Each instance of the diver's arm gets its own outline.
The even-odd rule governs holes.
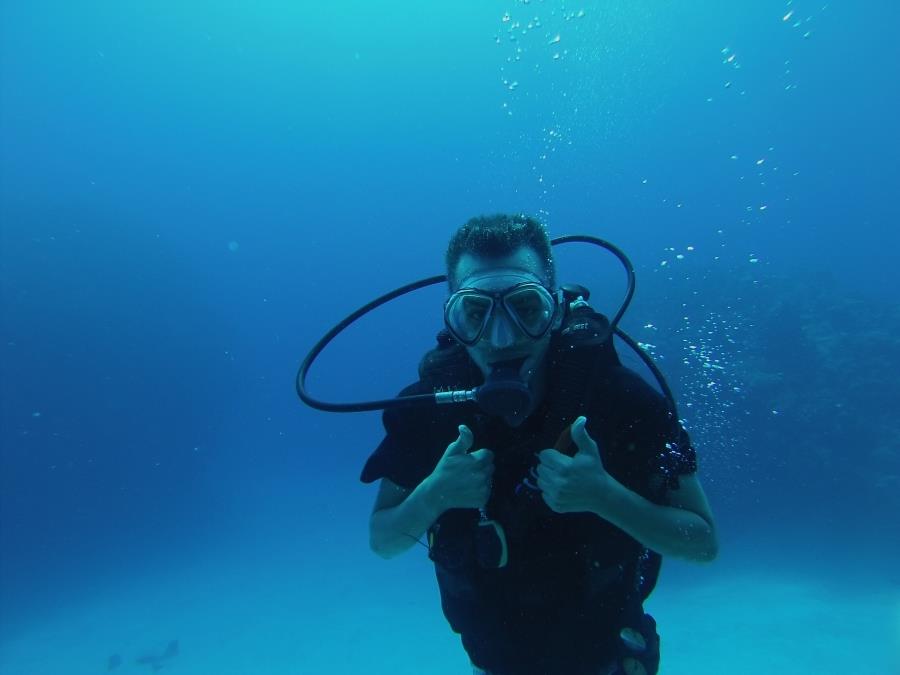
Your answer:
[[[434,522],[440,514],[434,506],[428,494],[429,489],[427,479],[413,490],[402,487],[385,478],[380,483],[378,496],[370,520],[370,548],[381,557],[387,559],[394,557],[411,548],[422,535]]]
[[[432,472],[412,492],[383,477],[370,521],[370,547],[381,557],[390,558],[409,549],[434,522],[447,510],[453,508],[483,508],[490,495],[493,470],[493,453],[485,448],[470,452],[474,436],[466,425],[459,425],[457,439],[449,444]]]
[[[718,554],[718,545],[714,522],[707,499],[695,474],[679,476],[680,488],[667,493],[668,505],[661,505],[650,502],[613,479],[611,488],[598,497],[596,507],[591,510],[630,535],[646,547],[666,556],[673,556],[697,562],[711,562]]]

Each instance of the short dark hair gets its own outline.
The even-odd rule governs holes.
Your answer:
[[[501,257],[509,255],[522,247],[531,248],[543,262],[542,272],[551,289],[555,287],[555,268],[549,236],[545,227],[536,219],[520,214],[511,215],[503,214],[472,218],[457,230],[450,239],[445,258],[449,285],[453,289],[459,281],[454,275],[456,266],[464,253],[480,257]]]

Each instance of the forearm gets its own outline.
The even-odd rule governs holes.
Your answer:
[[[613,480],[612,488],[608,490],[593,512],[624,531],[646,547],[664,556],[672,556],[698,562],[709,562],[716,557],[718,547],[714,530],[706,520],[694,512],[670,506],[655,504]]]
[[[441,512],[432,501],[427,478],[409,494],[404,501],[393,507],[379,510],[373,513],[370,520],[370,548],[380,556],[386,559],[394,557],[411,548],[427,529],[435,522]]]

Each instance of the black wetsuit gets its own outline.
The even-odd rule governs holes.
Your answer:
[[[642,611],[641,564],[647,551],[626,533],[591,513],[556,514],[543,501],[539,493],[521,485],[535,461],[534,452],[553,447],[562,429],[583,413],[587,418],[586,428],[599,447],[605,468],[620,484],[659,504],[667,488],[677,488],[679,475],[696,472],[696,457],[686,433],[673,418],[664,398],[632,371],[615,362],[594,370],[574,364],[556,339],[547,354],[550,361],[547,393],[538,409],[518,428],[510,428],[500,419],[482,415],[475,406],[387,409],[382,417],[387,434],[364,466],[360,480],[368,483],[383,477],[411,490],[432,472],[449,444],[457,438],[457,425],[466,423],[474,433],[474,449],[486,447],[494,452],[495,473],[487,513],[503,525],[508,543],[508,565],[498,569],[484,569],[475,559],[474,542],[480,514],[475,509],[450,509],[428,531],[445,616],[475,665],[498,675],[596,675],[598,668],[621,655],[619,632],[625,626],[640,629],[648,623]],[[441,370],[404,389],[403,394],[429,393],[439,386],[475,386],[482,376],[466,356],[454,368]],[[592,373],[576,385],[567,373]],[[655,625],[647,639],[656,642]]]

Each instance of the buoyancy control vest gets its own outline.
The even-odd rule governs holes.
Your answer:
[[[557,604],[573,602],[608,612],[611,620],[640,606],[655,586],[662,558],[593,513],[556,514],[546,505],[539,492],[522,484],[536,463],[535,452],[554,446],[563,431],[582,413],[601,423],[603,402],[595,400],[598,379],[622,366],[613,344],[608,320],[585,304],[570,311],[560,329],[553,335],[547,356],[549,360],[547,387],[540,406],[520,427],[510,428],[499,418],[475,414],[473,430],[478,447],[490,447],[494,452],[495,470],[491,496],[485,510],[505,528],[509,564],[499,570],[480,567],[475,546],[480,513],[474,509],[448,509],[428,530],[429,556],[434,561],[445,615],[456,632],[476,630],[493,620],[505,621],[498,608],[514,606],[521,615]],[[436,390],[469,386],[481,375],[463,347],[443,331],[438,337],[438,345],[423,357],[419,370],[420,380]],[[628,486],[654,501],[660,501],[662,494],[649,484]],[[602,449],[605,441],[595,435]]]

